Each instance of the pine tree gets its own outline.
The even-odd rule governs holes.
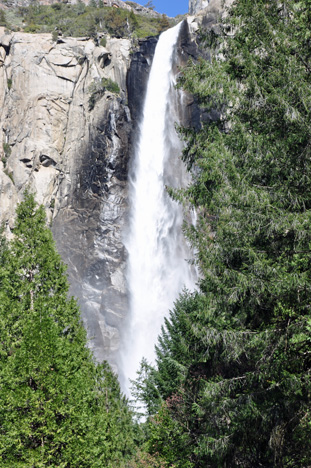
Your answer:
[[[163,14],[162,15],[159,24],[158,28],[158,32],[159,34],[166,30],[170,28],[170,24],[167,15]]]
[[[116,379],[106,364],[96,365],[86,345],[86,334],[80,321],[79,309],[75,300],[67,297],[68,285],[65,273],[65,267],[56,251],[50,230],[46,227],[44,208],[37,206],[32,195],[26,192],[24,201],[18,206],[13,240],[1,249],[0,286],[0,321],[1,329],[0,352],[0,451],[1,467],[93,467],[114,466],[133,451],[131,415],[122,396]]]
[[[203,124],[200,131],[185,129],[184,135],[188,143],[183,156],[193,174],[193,184],[185,191],[174,194],[196,207],[199,217],[197,225],[188,228],[187,234],[197,252],[197,258],[202,276],[200,291],[203,307],[199,308],[191,297],[198,314],[190,313],[192,327],[182,328],[185,318],[176,308],[162,333],[158,350],[159,388],[168,405],[170,418],[183,428],[193,452],[184,445],[184,454],[195,467],[306,467],[311,459],[310,368],[311,285],[310,281],[311,161],[311,105],[310,2],[241,0],[234,3],[223,29],[223,40],[210,63],[203,60],[185,70],[181,84],[195,96],[207,115],[211,111],[220,117],[215,121]],[[192,343],[196,343],[199,352],[189,356]],[[163,425],[157,432],[161,442],[166,423],[163,419]],[[176,329],[181,331],[180,345],[176,343]],[[178,398],[178,404],[171,405],[172,398]],[[176,445],[180,447],[180,437],[176,437]],[[189,343],[189,350],[182,343]]]

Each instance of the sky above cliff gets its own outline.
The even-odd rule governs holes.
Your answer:
[[[167,16],[174,17],[179,14],[184,14],[188,12],[188,6],[189,0],[153,0],[153,5],[154,5],[157,12],[166,14]]]

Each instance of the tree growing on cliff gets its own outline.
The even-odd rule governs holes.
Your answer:
[[[152,0],[150,0],[143,6],[146,8],[150,8],[148,9],[154,10],[155,8],[155,7]]]
[[[170,28],[171,26],[168,19],[167,15],[163,14],[162,14],[158,28],[158,30],[159,34]]]
[[[79,309],[75,300],[67,298],[68,288],[65,267],[55,249],[51,233],[46,226],[44,208],[37,206],[32,195],[26,193],[24,201],[18,206],[13,241],[1,247],[0,287],[0,464],[2,468],[21,467],[76,467],[87,468],[116,466],[132,452],[133,446],[131,415],[121,394],[118,383],[107,364],[97,365],[86,346],[86,335],[80,321]]]

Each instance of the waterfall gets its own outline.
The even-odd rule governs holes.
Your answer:
[[[180,24],[166,31],[160,36],[156,49],[150,73],[140,129],[140,136],[135,154],[130,177],[130,229],[125,243],[128,253],[128,282],[130,307],[128,326],[124,334],[125,346],[122,365],[124,374],[127,379],[135,379],[140,362],[143,356],[150,362],[154,362],[154,348],[164,320],[183,286],[193,289],[194,281],[190,266],[186,259],[190,257],[182,232],[183,215],[181,207],[167,195],[166,186],[181,186],[186,176],[186,172],[179,157],[182,149],[182,144],[175,131],[175,122],[178,121],[177,106],[181,92],[175,89],[175,77],[172,69],[174,54],[180,28]],[[128,381],[125,385],[128,394]]]

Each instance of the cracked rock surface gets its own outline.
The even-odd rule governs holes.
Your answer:
[[[134,45],[129,39],[107,38],[105,47],[98,46],[88,38],[60,38],[55,44],[49,34],[28,34],[20,32],[5,34],[4,28],[0,28],[0,223],[4,223],[7,236],[12,236],[16,204],[21,200],[26,187],[36,194],[37,201],[44,205],[59,252],[67,265],[71,293],[77,297],[81,308],[82,319],[87,330],[90,346],[99,361],[106,359],[118,370],[118,351],[120,347],[120,333],[128,308],[126,277],[126,252],[123,241],[128,223],[128,206],[127,181],[129,162],[138,137],[138,126],[150,68],[157,38],[149,38]],[[176,70],[197,54],[197,49],[191,37],[198,26],[194,20],[183,25],[174,66]],[[185,96],[180,112],[184,123],[200,124],[200,115],[191,96]],[[100,88],[102,78],[110,79],[118,84],[120,91],[117,95]]]
[[[50,34],[27,34],[18,32],[8,35],[0,27],[0,220],[5,223],[8,237],[14,224],[15,208],[26,187],[35,193],[37,201],[45,206],[58,249],[68,267],[71,293],[78,297],[91,346],[98,360],[107,359],[114,365],[114,355],[119,345],[119,334],[118,327],[126,310],[125,263],[125,254],[122,242],[122,231],[127,204],[126,185],[131,118],[127,104],[126,77],[130,62],[130,40],[108,38],[106,47],[97,47],[92,40],[68,38],[54,43]],[[92,91],[91,85],[104,78],[109,78],[119,84],[120,95],[105,91],[98,96],[94,108],[90,109],[89,101]]]

